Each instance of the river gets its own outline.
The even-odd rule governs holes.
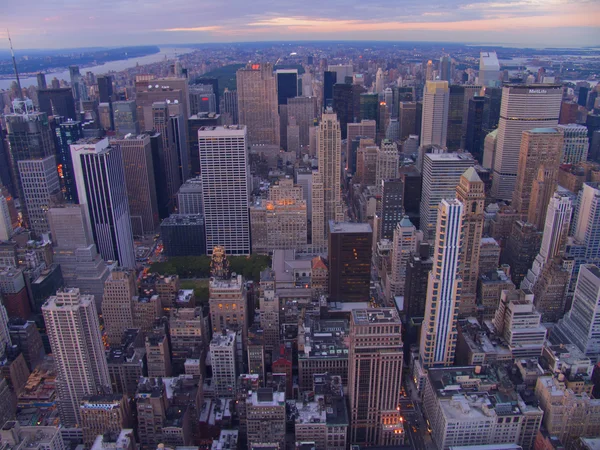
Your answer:
[[[169,48],[160,48],[159,52],[154,54],[128,59],[111,61],[101,65],[86,67],[80,67],[80,71],[83,76],[89,71],[95,74],[103,74],[112,71],[120,71],[140,65],[143,65],[158,62],[166,58],[170,59],[183,54],[193,52],[195,49],[185,48],[167,47]],[[46,73],[47,84],[50,85],[51,80],[55,77],[59,79],[70,81],[69,70],[57,72],[50,72]],[[21,87],[28,87],[32,85],[38,86],[36,77],[20,77]],[[0,79],[0,90],[5,89],[9,89],[12,83],[16,79],[12,78],[10,79]]]

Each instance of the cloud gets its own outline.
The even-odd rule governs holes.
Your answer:
[[[190,27],[174,28],[162,29],[158,31],[171,32],[200,32],[215,31],[221,29],[221,27],[219,26],[205,26],[201,27]]]

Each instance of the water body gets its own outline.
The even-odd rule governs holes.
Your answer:
[[[165,59],[171,59],[183,54],[190,53],[195,49],[170,47],[168,48],[160,48],[159,52],[151,55],[121,60],[111,61],[100,65],[88,67],[80,67],[80,71],[83,76],[89,71],[97,75],[107,73],[111,71],[120,71],[140,65],[145,65],[161,61]],[[50,85],[51,80],[55,77],[60,80],[65,80],[70,81],[69,71],[50,72],[46,73],[47,84]],[[21,86],[25,88],[31,85],[37,86],[37,81],[36,77],[20,77]],[[0,90],[5,89],[9,89],[15,77],[8,79],[0,79]]]

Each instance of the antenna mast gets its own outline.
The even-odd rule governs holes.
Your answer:
[[[23,100],[22,90],[18,72],[17,67],[16,60],[13,49],[12,42],[8,28],[7,30],[8,38],[10,46],[13,64],[15,74],[18,87],[18,98],[19,100]]]

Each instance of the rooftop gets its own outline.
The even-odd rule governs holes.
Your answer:
[[[353,320],[355,324],[365,325],[370,324],[384,324],[389,323],[400,324],[401,322],[398,313],[395,308],[374,308],[372,309],[353,310],[352,313]]]
[[[329,224],[330,233],[372,233],[372,227],[367,223],[341,222],[335,222],[330,219]]]

